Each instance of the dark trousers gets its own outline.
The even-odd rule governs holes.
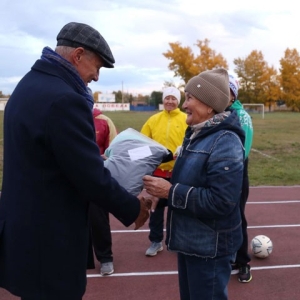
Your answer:
[[[149,239],[152,242],[162,242],[164,235],[163,231],[164,227],[164,214],[165,208],[167,205],[167,199],[160,199],[156,209],[155,209],[154,213],[151,213],[149,221],[149,226],[150,230]],[[170,178],[163,178],[166,180],[170,181]]]
[[[149,240],[152,242],[157,242],[157,243],[162,241],[164,236],[163,232],[164,224],[164,212],[165,208],[164,206],[161,206],[157,207],[154,213],[151,213],[149,223],[150,232],[149,236]],[[165,199],[160,199],[159,203],[161,202],[165,202]]]
[[[247,158],[244,163],[244,167],[243,180],[242,190],[240,202],[240,210],[242,221],[242,225],[243,241],[241,246],[237,252],[236,259],[236,263],[240,265],[245,265],[251,261],[250,254],[249,256],[248,249],[248,241],[247,222],[245,212],[246,203],[248,199],[249,191],[249,187],[248,166],[248,158]]]
[[[102,263],[109,262],[113,262],[112,244],[111,227],[110,229],[109,213],[91,202],[89,209],[90,224],[91,228],[92,242],[94,250],[95,255],[98,261]]]

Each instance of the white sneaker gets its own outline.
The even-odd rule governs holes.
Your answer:
[[[156,256],[158,252],[159,252],[163,250],[162,242],[156,243],[157,242],[152,242],[151,246],[148,248],[145,254],[147,256]]]
[[[104,263],[101,263],[100,274],[103,276],[112,274],[114,271],[114,269],[113,262],[108,262]]]

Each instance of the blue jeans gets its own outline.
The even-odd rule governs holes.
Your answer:
[[[183,300],[197,300],[201,299],[210,300],[228,300],[228,295],[227,287],[231,274],[231,265],[232,255],[223,256],[212,259],[186,255],[178,253],[178,273],[179,277],[180,299]]]

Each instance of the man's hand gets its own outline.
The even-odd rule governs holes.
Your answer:
[[[169,191],[171,187],[172,186],[170,182],[162,178],[155,177],[147,175],[143,177],[144,187],[149,194],[155,197],[168,199]]]
[[[152,213],[154,212],[158,204],[159,200],[159,198],[157,197],[155,197],[147,193],[146,189],[143,189],[141,193],[138,195],[144,197],[144,198],[146,202],[146,206],[147,204],[148,209],[150,209]]]
[[[138,194],[138,198],[140,201],[140,212],[138,217],[135,221],[135,226],[134,230],[136,230],[143,226],[149,217],[149,203],[146,202],[145,198],[139,195]]]
[[[109,158],[103,154],[101,156],[103,160],[107,160]]]

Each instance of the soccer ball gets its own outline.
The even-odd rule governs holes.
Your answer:
[[[273,244],[269,237],[268,237],[264,235],[258,235],[253,238],[251,242],[251,249],[254,256],[260,258],[265,258],[269,256],[272,252],[273,248]]]

